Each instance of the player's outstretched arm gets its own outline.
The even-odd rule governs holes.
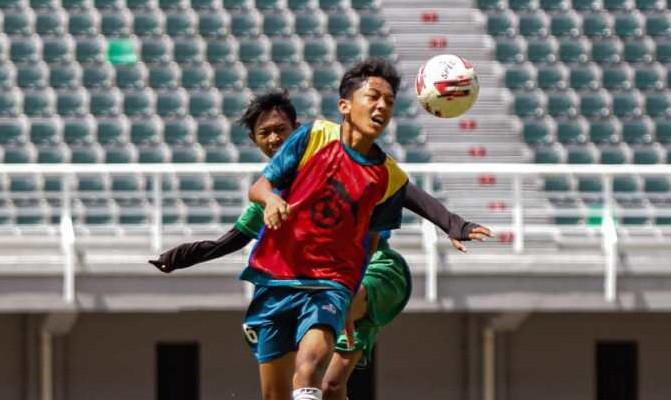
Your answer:
[[[450,212],[442,203],[426,192],[412,183],[408,183],[405,194],[404,207],[441,228],[450,238],[454,247],[463,252],[467,249],[460,241],[475,240],[483,240],[487,237],[494,237],[488,228],[472,222],[465,221],[460,215]]]
[[[271,229],[278,229],[281,225],[288,217],[290,210],[289,205],[279,196],[273,192],[273,187],[270,181],[265,176],[261,176],[252,186],[249,191],[249,200],[259,204],[264,207],[264,223]]]
[[[158,259],[151,260],[147,261],[163,272],[169,273],[177,269],[187,268],[193,265],[221,257],[244,248],[250,242],[254,239],[241,231],[234,227],[216,240],[209,240],[186,243],[175,247],[161,254]]]

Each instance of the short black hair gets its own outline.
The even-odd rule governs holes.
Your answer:
[[[288,117],[292,125],[295,126],[297,122],[297,115],[296,110],[286,91],[282,90],[274,90],[255,97],[251,100],[244,113],[238,120],[237,123],[248,128],[250,135],[253,133],[257,121],[261,114],[276,109]]]
[[[395,97],[399,87],[401,79],[394,65],[387,61],[379,58],[369,58],[356,64],[346,71],[341,80],[339,88],[339,92],[340,98],[347,99],[351,98],[353,93],[360,88],[369,77],[379,77],[388,82],[391,86]]]

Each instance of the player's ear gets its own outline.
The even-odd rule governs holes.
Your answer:
[[[338,108],[340,113],[344,115],[348,115],[351,111],[351,101],[352,100],[340,98],[338,102]]]

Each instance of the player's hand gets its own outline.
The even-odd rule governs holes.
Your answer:
[[[162,272],[167,273],[174,271],[174,268],[166,264],[164,264],[164,262],[159,259],[155,259],[153,260],[148,260],[148,263],[152,264],[154,266]]]
[[[353,318],[351,318],[351,314],[349,312],[345,322],[345,328],[344,333],[346,337],[348,350],[349,349],[353,349],[355,347],[355,343],[354,334],[355,326]]]
[[[475,240],[484,241],[488,238],[492,238],[494,237],[489,228],[482,226],[478,226],[470,230],[468,237],[471,240]],[[467,249],[465,245],[460,240],[454,239],[450,239],[453,246],[455,248],[461,252],[467,253]]]
[[[279,229],[283,222],[287,220],[290,213],[290,206],[280,197],[275,195],[266,201],[266,205],[264,211],[264,222],[269,229]]]

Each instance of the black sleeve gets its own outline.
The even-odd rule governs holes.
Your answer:
[[[451,238],[459,240],[469,240],[468,236],[471,230],[479,225],[466,221],[460,216],[447,210],[443,204],[429,194],[412,183],[408,183],[404,201],[404,208],[408,209],[414,213],[431,222],[440,228]]]
[[[232,253],[245,247],[253,239],[234,227],[215,241],[210,240],[187,243],[178,246],[167,251],[160,255],[159,260],[171,270],[187,268],[195,264],[210,260]]]

